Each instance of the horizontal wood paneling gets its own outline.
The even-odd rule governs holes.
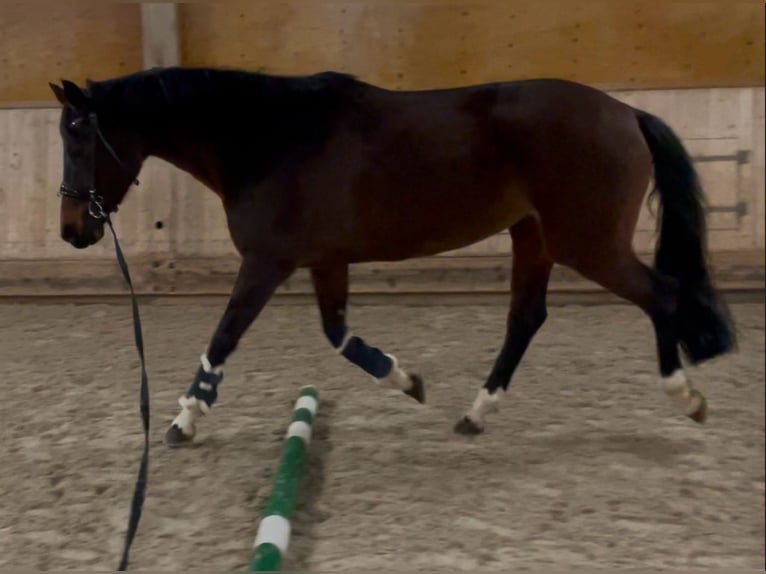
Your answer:
[[[756,90],[753,100],[752,125],[754,137],[752,173],[752,187],[755,191],[756,205],[754,221],[754,227],[757,245],[760,249],[764,249],[764,229],[766,222],[766,169],[764,162],[766,146],[764,142],[766,134],[765,109],[766,105],[764,89]]]
[[[764,83],[764,20],[761,2],[678,2],[591,0],[574,2],[569,0],[443,0],[232,0],[225,2],[181,3],[178,10],[182,65],[234,66],[293,74],[336,68],[391,88],[426,88],[539,76],[558,76],[610,88],[648,88],[756,86]],[[0,2],[0,106],[12,102],[53,101],[47,83],[63,77],[81,82],[87,77],[100,79],[139,70],[142,65],[141,4],[88,0],[73,0],[65,2]]]
[[[75,250],[60,240],[58,220],[59,200],[55,195],[61,178],[62,154],[58,129],[58,109],[0,109],[0,260],[12,277],[6,276],[7,289],[37,285],[36,290],[97,292],[104,280],[119,283],[110,239],[82,252]],[[617,97],[664,117],[679,133],[696,158],[713,211],[709,214],[711,248],[718,253],[751,252],[764,248],[764,185],[763,88],[618,92]],[[115,219],[118,233],[141,284],[152,292],[165,291],[170,277],[179,290],[192,289],[193,278],[209,277],[201,285],[229,285],[232,276],[220,268],[237,264],[218,197],[186,174],[160,160],[150,159],[140,175],[141,187],[133,189]],[[457,267],[469,260],[489,267],[474,277],[490,277],[497,260],[507,262],[511,243],[506,233],[469,247],[426,260],[417,260],[380,267],[379,273],[415,273],[425,265],[445,266],[451,273],[432,272],[429,282],[463,273]],[[647,209],[642,214],[635,240],[637,248],[645,254],[652,249],[654,223]],[[743,212],[727,211],[741,202],[745,208]],[[370,285],[387,283],[384,276],[380,275]],[[739,265],[736,277],[746,274]],[[758,271],[747,280],[758,280]],[[194,271],[190,266],[203,266]]]
[[[112,256],[108,241],[83,251],[76,251],[62,242],[59,236],[59,212],[60,200],[56,195],[61,179],[63,155],[58,125],[60,111],[56,109],[17,109],[0,111],[0,259],[31,259],[56,257],[93,259]],[[170,235],[154,228],[154,222],[169,218],[173,197],[172,192],[176,175],[167,163],[151,158],[141,172],[141,186],[130,193],[130,200],[125,202],[115,220],[115,227],[124,239],[128,253],[167,251],[171,243]]]
[[[41,101],[54,101],[47,82],[57,82],[63,78],[82,83],[86,78],[99,79],[140,70],[142,61],[140,3],[122,3],[91,0],[76,0],[64,2],[0,2],[0,102]]]
[[[373,295],[446,294],[450,293],[479,294],[505,293],[509,291],[511,259],[506,257],[432,257],[401,263],[378,262],[354,265],[350,273],[351,293]],[[26,260],[0,260],[0,297],[81,296],[112,296],[125,294],[127,289],[114,259],[71,260],[66,259]],[[149,295],[178,295],[189,296],[230,294],[239,265],[235,258],[173,258],[165,254],[135,255],[130,258],[131,276],[137,293]],[[711,271],[717,286],[730,291],[764,291],[764,251],[756,251],[714,252],[711,257]],[[568,268],[556,266],[551,276],[550,290],[559,293],[600,293],[601,289]],[[279,295],[311,295],[313,290],[309,272],[301,268],[278,288]],[[651,254],[642,254],[642,260],[651,264]]]
[[[294,74],[333,69],[354,73],[366,80],[393,88],[434,88],[489,81],[544,76],[563,77],[605,87],[658,88],[762,85],[764,81],[764,56],[763,5],[750,2],[678,2],[591,0],[474,0],[470,2],[399,0],[328,0],[312,2],[304,0],[241,0],[222,3],[192,3],[180,5],[182,29],[182,59],[186,65],[223,65]]]

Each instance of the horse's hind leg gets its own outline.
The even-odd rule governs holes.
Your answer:
[[[511,292],[511,307],[508,315],[506,335],[503,346],[485,384],[478,394],[472,406],[465,416],[459,420],[455,426],[455,432],[468,435],[483,432],[485,415],[496,408],[498,399],[507,390],[513,374],[532,339],[547,318],[546,297],[549,278],[553,263],[546,251],[539,223],[536,218],[530,217],[515,224],[510,231],[513,243],[513,262]]]
[[[628,253],[612,254],[611,256],[591,257],[587,265],[577,269],[586,277],[596,282],[617,295],[637,305],[650,317],[655,331],[658,359],[662,390],[667,394],[675,409],[697,422],[705,422],[707,412],[707,404],[703,394],[692,388],[683,370],[678,347],[678,289],[676,281],[643,264],[632,251]]]
[[[352,334],[345,320],[348,292],[348,264],[335,264],[311,269],[311,274],[320,311],[323,330],[327,338],[338,353],[373,377],[377,382],[385,386],[401,390],[421,403],[425,402],[424,385],[418,375],[408,374],[399,366],[395,357],[367,344],[362,338]]]

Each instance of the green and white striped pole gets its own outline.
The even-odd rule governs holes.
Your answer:
[[[311,438],[313,421],[318,407],[318,392],[312,385],[302,388],[294,407],[292,419],[287,431],[271,493],[258,528],[249,570],[254,571],[278,571],[288,547],[291,529],[290,519],[294,510],[304,462]]]

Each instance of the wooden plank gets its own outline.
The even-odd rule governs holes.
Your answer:
[[[491,293],[509,293],[511,258],[485,257],[455,257],[451,258],[427,258],[395,263],[374,263],[351,266],[351,293],[358,294]],[[122,294],[126,291],[114,260],[58,260],[41,261],[0,260],[0,297],[98,296]],[[137,292],[146,295],[226,295],[230,293],[239,263],[238,258],[192,258],[174,259],[143,256],[130,258],[129,263]],[[711,256],[713,275],[720,288],[730,290],[764,290],[764,255],[762,251],[716,252]],[[550,291],[599,293],[604,290],[567,268],[557,266],[552,275]],[[283,295],[304,295],[312,293],[310,278],[306,270],[300,270],[278,290]],[[642,258],[648,263],[653,256],[646,253]]]
[[[146,70],[155,67],[164,67],[180,65],[180,49],[178,27],[177,8],[175,3],[167,2],[148,2],[141,4],[142,28],[142,47],[143,65]]]
[[[763,85],[764,77],[763,7],[759,4],[738,2],[676,2],[591,0],[576,2],[569,0],[473,0],[469,2],[453,0],[344,0],[309,2],[302,0],[232,0],[225,3],[185,3],[180,6],[183,21],[182,50],[184,64],[236,66],[297,75],[324,69],[339,69],[393,89],[439,88],[488,81],[545,76],[573,79],[607,88],[659,88]]]
[[[60,240],[59,221],[60,200],[56,194],[62,175],[62,145],[58,131],[60,109],[39,110],[0,110],[0,216],[0,258],[9,259],[67,258],[73,256],[73,248]],[[175,184],[178,170],[161,160],[151,157],[145,164],[140,175],[141,186],[131,191],[114,221],[127,255],[170,251],[173,239],[172,225],[166,225],[173,211]],[[110,243],[106,241],[76,255],[78,259],[108,258],[112,256]],[[155,225],[162,222],[160,230]]]
[[[700,168],[708,184],[706,191],[713,207],[724,207],[736,200],[746,202],[747,212],[739,222],[732,212],[714,213],[711,218],[710,246],[715,251],[747,250],[764,247],[763,89],[726,89],[623,92],[620,96],[634,105],[659,112],[685,139],[694,155],[705,164]],[[0,110],[0,259],[25,260],[44,267],[52,260],[75,258],[74,266],[83,261],[98,261],[109,267],[113,257],[111,243],[108,239],[85,251],[75,251],[61,240],[59,234],[59,201],[55,193],[61,179],[61,144],[58,129],[59,108],[41,110]],[[219,259],[237,261],[219,198],[190,176],[161,160],[153,158],[147,161],[140,175],[141,187],[131,190],[115,220],[122,244],[131,260],[187,262],[178,265],[211,265]],[[464,249],[450,252],[434,258],[448,260],[437,265],[456,265],[470,257],[495,256],[506,262],[511,245],[507,232]],[[643,211],[634,243],[640,252],[650,252],[654,242],[654,221]],[[213,266],[184,274],[204,281],[205,275],[217,269]],[[732,167],[740,150],[746,152],[746,164],[738,171]],[[179,279],[179,289],[192,289],[183,280]],[[704,175],[711,167],[715,168],[712,177]],[[119,280],[113,286],[119,291]]]
[[[110,2],[99,0],[73,0],[65,2],[0,2],[0,19],[2,26],[0,33],[0,102],[38,101],[56,102],[47,82],[57,82],[63,78],[82,83],[86,78],[99,79],[141,70],[141,21],[139,4]]]
[[[756,244],[758,248],[763,249],[765,244],[766,206],[766,167],[765,160],[766,146],[765,142],[766,136],[766,126],[764,108],[766,104],[765,88],[759,88],[754,91],[752,118],[753,151],[752,162],[752,192],[755,198],[754,217]]]
[[[500,2],[496,0],[447,1],[417,0],[338,0],[314,2],[303,0],[234,0],[223,3],[180,3],[176,18],[165,16],[144,25],[150,30],[156,25],[165,32],[151,33],[153,48],[142,48],[142,13],[155,10],[147,4],[104,2],[100,0],[73,0],[63,3],[10,2],[0,3],[0,102],[54,102],[46,83],[65,77],[82,83],[88,76],[101,79],[160,64],[240,66],[286,73],[306,73],[329,68],[346,70],[392,88],[434,87],[535,76],[563,76],[611,89],[728,86],[761,86],[764,81],[764,21],[760,2],[685,2],[663,3],[646,0],[623,3],[604,0],[577,2],[566,0]],[[178,43],[168,39],[179,24],[183,32]],[[175,10],[172,3],[154,3],[167,13]]]

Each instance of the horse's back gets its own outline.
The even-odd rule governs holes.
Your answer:
[[[529,215],[537,215],[548,228],[564,228],[573,216],[592,219],[599,210],[594,208],[619,182],[619,171],[627,165],[619,145],[625,146],[635,123],[630,108],[603,92],[574,82],[540,79],[423,91],[392,91],[361,83],[351,87],[343,96],[349,98],[339,123],[320,152],[302,165],[302,181],[311,181],[313,187],[299,192],[307,203],[302,210],[312,231],[306,237],[314,252],[335,253],[353,261],[397,259],[433,254],[465,246],[508,228]],[[620,207],[607,201],[612,211]]]

